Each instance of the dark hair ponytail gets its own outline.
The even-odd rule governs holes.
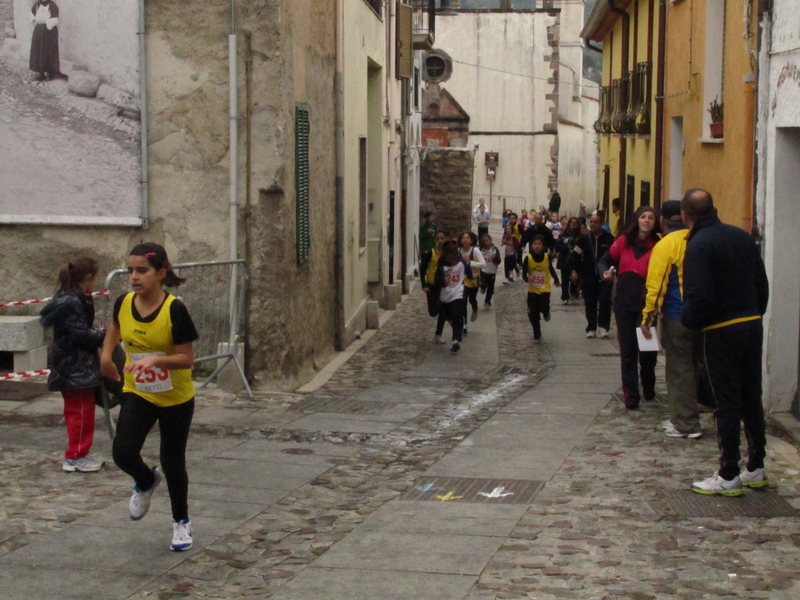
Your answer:
[[[96,276],[98,272],[98,266],[95,259],[88,257],[80,257],[74,261],[62,266],[59,272],[58,279],[58,289],[64,293],[73,295],[81,292],[80,285],[88,276]]]
[[[169,260],[165,249],[161,245],[154,243],[142,243],[134,247],[129,254],[132,256],[142,256],[147,259],[150,265],[157,271],[163,269],[167,271],[162,283],[168,287],[176,287],[186,282],[186,279],[180,277],[175,273]]]

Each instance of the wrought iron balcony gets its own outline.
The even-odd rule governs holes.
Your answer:
[[[407,4],[411,5],[414,10],[413,33],[413,50],[429,50],[433,49],[435,38],[436,4],[436,0],[406,0]]]

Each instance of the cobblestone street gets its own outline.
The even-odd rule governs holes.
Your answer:
[[[141,522],[131,522],[126,513],[131,480],[110,463],[110,446],[99,410],[94,453],[108,462],[97,474],[68,474],[60,471],[65,434],[60,421],[61,399],[53,394],[31,401],[0,400],[0,596],[4,599],[244,598],[373,600],[450,599],[652,599],[741,598],[786,600],[800,598],[800,458],[796,447],[777,437],[770,437],[767,466],[772,487],[736,498],[703,497],[689,492],[691,481],[709,476],[716,468],[717,450],[710,413],[703,413],[703,438],[696,440],[665,438],[659,424],[668,416],[662,378],[657,400],[632,413],[618,400],[619,369],[613,341],[584,338],[583,306],[554,304],[552,321],[545,323],[543,344],[534,345],[525,313],[525,287],[520,283],[500,286],[492,310],[481,309],[458,355],[431,343],[434,325],[418,287],[325,384],[308,394],[257,393],[254,400],[213,389],[200,390],[189,449],[190,511],[196,532],[192,551],[171,554],[169,504],[165,488],[157,491],[150,514]],[[149,461],[157,458],[158,436],[152,434],[145,448]]]

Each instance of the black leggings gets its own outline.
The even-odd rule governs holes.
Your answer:
[[[160,407],[133,393],[124,393],[116,433],[113,443],[113,460],[121,470],[133,477],[136,485],[140,490],[148,490],[154,485],[154,476],[152,470],[146,465],[141,456],[141,450],[148,434],[157,420],[160,428],[160,462],[167,482],[174,521],[179,521],[188,518],[188,475],[186,469],[185,452],[195,404],[194,398],[187,402],[168,407]]]
[[[426,284],[430,291],[425,292],[427,300],[428,312],[431,317],[437,317],[439,313],[439,301],[440,287],[432,284]]]
[[[465,286],[465,298],[474,311],[478,311],[478,306],[477,297],[479,289],[478,287],[469,287]]]

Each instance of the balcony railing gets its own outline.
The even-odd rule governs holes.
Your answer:
[[[406,0],[407,4],[411,5],[414,10],[413,35],[413,46],[414,50],[432,50],[435,40],[436,0]]]

